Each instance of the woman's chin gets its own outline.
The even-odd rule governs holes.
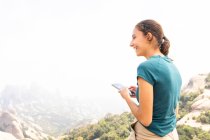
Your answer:
[[[136,51],[136,56],[141,56],[141,54],[137,52]]]

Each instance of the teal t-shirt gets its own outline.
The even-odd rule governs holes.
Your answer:
[[[137,78],[140,77],[147,81],[148,82],[153,86],[153,94],[154,98],[153,103],[153,113],[152,122],[147,128],[145,125],[145,128],[159,136],[164,136],[173,130],[176,126],[176,113],[175,115],[176,106],[178,102],[181,88],[182,80],[180,74],[178,70],[171,60],[166,56],[162,57],[158,55],[157,56],[153,56],[151,57],[147,60],[139,65],[137,71]],[[137,88],[136,97],[139,103],[139,88]]]

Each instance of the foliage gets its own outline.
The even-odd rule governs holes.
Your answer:
[[[210,140],[210,136],[209,132],[203,131],[203,130],[199,128],[195,128],[187,125],[179,125],[178,127],[177,125],[177,130],[179,135],[179,139],[182,140]]]
[[[101,140],[121,140],[125,139],[129,136],[130,132],[130,126],[129,124],[134,120],[134,116],[131,113],[125,112],[120,115],[116,115],[108,114],[96,124],[92,124],[86,125],[86,126],[71,130],[69,133],[67,138],[64,139],[67,140],[77,140],[83,138],[83,140],[92,140],[98,138]]]
[[[205,111],[201,113],[196,119],[197,122],[200,122],[206,124],[210,124],[210,111]]]
[[[115,131],[110,131],[109,133],[105,134],[103,134],[100,138],[100,140],[121,140],[121,139],[117,134]]]
[[[192,92],[188,94],[182,94],[180,98],[179,107],[179,115],[180,115],[178,119],[180,119],[185,115],[191,111],[191,105],[193,104],[193,100],[200,94],[201,94],[199,91],[197,92]]]

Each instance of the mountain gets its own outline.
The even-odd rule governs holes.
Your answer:
[[[10,112],[0,111],[0,133],[0,138],[5,140],[6,139],[11,140],[15,139],[14,140],[18,139],[25,140],[43,140],[41,139],[49,140],[53,140],[54,138],[42,132],[44,131],[38,125],[31,123],[27,123],[22,120],[16,116],[15,112],[13,111]]]
[[[66,97],[62,95],[58,92],[52,93],[38,86],[25,87],[11,86],[7,86],[0,94],[0,110],[5,113],[11,111],[15,112],[15,116],[28,124],[33,125],[34,129],[36,124],[36,129],[40,129],[39,132],[45,133],[50,135],[57,136],[66,132],[70,129],[78,126],[84,124],[94,122],[99,118],[105,114],[102,112],[100,107],[93,102],[88,102],[83,99]],[[6,120],[0,120],[2,123]],[[8,115],[12,116],[11,114]]]
[[[182,117],[180,119],[177,123],[177,125],[188,125],[192,127],[197,127],[202,129],[206,131],[210,131],[210,117],[209,113],[210,107],[210,74],[199,74],[191,78],[187,85],[184,86],[181,93],[181,96],[180,101],[181,99],[180,111],[181,115],[183,113]]]

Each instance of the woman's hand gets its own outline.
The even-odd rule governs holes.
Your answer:
[[[137,87],[135,86],[130,86],[128,89],[133,93],[135,93],[131,95],[132,98],[136,98],[136,91]]]

